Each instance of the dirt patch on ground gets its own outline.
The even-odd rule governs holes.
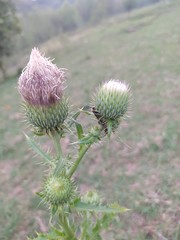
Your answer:
[[[2,180],[1,185],[2,188],[2,185],[10,179],[11,175],[12,172],[15,167],[16,169],[17,163],[17,161],[7,160],[5,161],[1,161],[0,164],[0,168],[1,182]]]

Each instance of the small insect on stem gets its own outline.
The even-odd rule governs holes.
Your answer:
[[[106,120],[101,116],[100,111],[99,113],[93,105],[92,110],[93,113],[97,119],[99,124],[100,124],[100,127],[101,125],[104,131],[106,135],[107,133],[108,135],[108,128]]]

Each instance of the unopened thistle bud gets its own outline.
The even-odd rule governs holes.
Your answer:
[[[21,75],[18,82],[18,88],[21,95],[24,101],[25,110],[27,119],[35,128],[39,128],[41,132],[41,130],[49,131],[54,130],[61,129],[61,126],[67,117],[68,113],[68,105],[67,101],[63,96],[64,85],[65,75],[64,70],[60,69],[48,59],[41,55],[37,49],[33,49],[31,53],[29,62],[24,70]]]
[[[44,201],[52,205],[56,205],[57,206],[62,205],[70,201],[73,196],[74,190],[74,185],[69,178],[61,176],[60,177],[52,176],[46,180],[46,181],[44,185],[43,192],[42,190],[41,195],[44,199]]]
[[[105,132],[107,134],[111,132],[116,130],[118,128],[120,121],[125,115],[128,109],[129,103],[129,89],[127,85],[123,83],[118,80],[110,80],[101,86],[98,90],[96,94],[94,102],[94,107],[91,109],[98,120],[98,123],[101,125]]]
[[[87,192],[85,196],[84,196],[82,200],[86,203],[88,203],[96,205],[100,205],[102,201],[99,195],[96,191],[91,191]]]

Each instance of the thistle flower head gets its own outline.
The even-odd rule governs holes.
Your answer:
[[[130,95],[128,86],[124,83],[123,83],[118,80],[110,80],[102,85],[98,90],[95,96],[93,111],[94,114],[98,120],[98,123],[102,126],[105,131],[105,133],[107,133],[112,130],[113,131],[119,126],[120,119],[124,116],[128,109]],[[108,128],[111,129],[111,130],[108,130]]]
[[[29,62],[24,70],[21,75],[18,82],[18,88],[21,95],[24,101],[25,113],[27,119],[33,127],[40,129],[41,132],[57,131],[61,131],[63,122],[67,118],[68,112],[68,103],[63,94],[65,75],[64,70],[60,69],[48,59],[41,55],[38,49],[34,48],[31,53]]]
[[[117,119],[123,116],[127,110],[129,102],[129,89],[127,85],[123,83],[118,80],[110,80],[101,86],[97,92],[95,99],[95,105],[96,109],[104,119]]]
[[[41,196],[44,198],[45,202],[49,203],[52,205],[62,205],[70,201],[73,196],[74,190],[74,186],[70,179],[66,177],[62,176],[57,177],[55,176],[50,176],[46,181],[42,193],[41,191]]]
[[[127,85],[123,83],[118,80],[111,80],[107,82],[101,87],[104,89],[105,89],[110,92],[114,92],[121,93],[126,92],[128,91],[128,87]]]
[[[65,74],[63,70],[58,68],[52,61],[45,57],[41,55],[38,49],[34,48],[31,53],[29,62],[26,67],[23,71],[19,79],[18,84],[18,88],[21,95],[25,102],[31,105],[47,106],[56,103],[62,97],[63,91],[63,85],[65,78]]]

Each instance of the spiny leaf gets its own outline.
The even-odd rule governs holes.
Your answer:
[[[122,207],[118,204],[112,204],[108,206],[103,206],[99,205],[101,206],[96,205],[83,202],[79,201],[74,204],[74,208],[80,211],[90,211],[102,213],[123,213],[129,210],[130,209],[127,209],[123,207]]]
[[[68,121],[67,126],[70,128],[75,122],[76,124],[76,120],[82,112],[83,113],[90,115],[92,114],[90,110],[92,108],[89,106],[84,106],[72,115],[70,120]]]
[[[53,227],[50,231],[49,233],[37,233],[37,237],[32,239],[28,238],[28,240],[58,240],[56,239],[60,240],[64,240],[64,235],[65,237],[64,233]]]
[[[47,163],[54,166],[54,162],[53,164],[52,160],[49,155],[44,152],[35,142],[34,140],[25,134],[26,139],[29,146],[40,156],[45,160],[46,160]]]
[[[76,128],[78,136],[78,139],[82,139],[83,135],[83,129],[81,124],[77,123],[76,124]]]
[[[81,124],[76,122],[75,124],[76,126],[77,135],[79,140],[81,140],[83,137],[83,129]],[[79,144],[79,152],[82,148],[82,144]]]
[[[94,137],[92,136],[86,136],[84,137],[80,140],[77,142],[80,144],[92,144],[94,141]]]
[[[76,118],[77,119],[81,112],[79,109],[77,112],[73,114],[73,115],[67,123],[67,128],[69,128],[76,122]]]
[[[124,213],[131,210],[132,209],[128,209],[119,205],[118,203],[112,203],[108,205],[110,208],[119,210],[120,213]]]

